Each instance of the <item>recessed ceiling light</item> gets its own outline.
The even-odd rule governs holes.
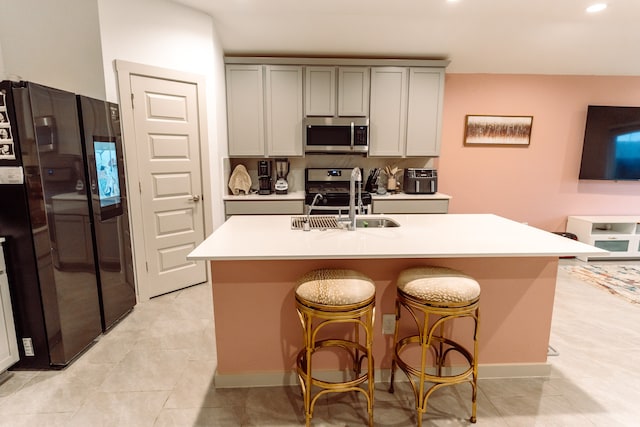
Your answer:
[[[597,3],[588,7],[586,10],[589,13],[596,13],[604,10],[607,8],[607,4],[605,3]]]

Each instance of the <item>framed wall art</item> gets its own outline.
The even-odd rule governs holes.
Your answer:
[[[467,115],[465,121],[465,126],[464,145],[493,145],[516,146],[529,146],[533,116],[502,116],[480,115]]]

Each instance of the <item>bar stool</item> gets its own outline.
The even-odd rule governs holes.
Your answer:
[[[426,266],[407,269],[401,272],[397,279],[396,322],[394,337],[394,348],[389,392],[393,393],[393,386],[396,366],[403,370],[409,379],[415,396],[418,426],[422,426],[422,417],[427,409],[427,402],[432,393],[445,386],[469,382],[472,388],[472,408],[470,422],[476,423],[477,395],[477,366],[480,287],[477,281],[459,271],[443,267]],[[445,336],[445,324],[450,324],[450,320],[466,317],[473,319],[473,349],[470,351],[459,343]],[[400,320],[403,307],[408,313],[416,329],[403,338],[399,338]],[[445,361],[452,352],[462,355],[465,361],[461,373],[457,367],[445,369]],[[417,345],[420,350],[420,362],[409,363],[402,358],[405,351]]]
[[[320,396],[328,393],[358,391],[366,395],[369,425],[373,426],[374,369],[372,350],[375,295],[375,286],[372,280],[359,272],[345,269],[317,269],[309,272],[299,279],[296,289],[296,308],[302,324],[304,344],[297,357],[297,371],[303,395],[306,426],[310,425],[314,406]],[[313,376],[312,356],[318,350],[327,347],[335,347],[348,354],[352,364],[353,374],[343,381],[339,382],[324,381]],[[349,323],[354,325],[353,339],[341,338],[318,339],[318,333],[328,326]],[[365,373],[361,373],[362,363],[367,358],[367,368]],[[360,329],[364,330],[364,343],[360,342]],[[359,386],[365,382],[369,383],[366,389]]]

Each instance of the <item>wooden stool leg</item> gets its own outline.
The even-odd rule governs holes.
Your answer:
[[[373,427],[373,409],[375,385],[374,374],[375,366],[374,368],[373,351],[373,339],[375,312],[375,307],[367,315],[367,325],[368,329],[366,332],[366,341],[368,365],[368,404],[369,426]]]
[[[358,348],[355,348],[354,353],[354,361],[353,370],[355,375],[359,377],[361,370],[361,364],[362,362],[360,354]],[[356,323],[355,325],[354,336],[354,341],[357,343],[361,342],[360,341],[360,325]]]
[[[437,366],[437,375],[442,377],[442,369],[444,365],[445,350],[444,347],[444,342],[441,338],[439,341],[436,360]],[[444,338],[444,322],[442,322],[439,327],[439,337]]]
[[[396,345],[398,342],[399,329],[400,313],[400,304],[398,300],[396,300],[395,305],[395,325],[394,327],[393,354],[391,367],[389,393],[394,393],[394,384],[395,372],[397,368],[396,353]]]
[[[429,315],[424,313],[423,322],[420,332],[421,361],[420,368],[418,394],[416,401],[417,417],[418,421],[417,425],[420,427],[422,424],[422,418],[426,411],[425,382],[425,373],[427,361],[427,355],[429,348],[429,339],[431,331],[429,327]]]
[[[479,307],[475,311],[475,317],[474,340],[473,361],[472,388],[472,414],[470,420],[471,423],[476,423],[477,407],[477,390],[478,368],[478,349],[479,345],[478,340],[479,318]]]
[[[303,391],[305,422],[306,427],[310,426],[312,414],[311,401],[312,374],[312,356],[314,343],[313,342],[313,330],[312,317],[306,314],[301,313],[300,318],[303,324],[303,333],[305,349],[305,371],[303,377],[304,382]]]

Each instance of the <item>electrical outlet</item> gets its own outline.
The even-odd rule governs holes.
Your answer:
[[[34,350],[31,338],[22,338],[23,345],[25,354],[25,356],[35,356]]]
[[[385,334],[394,334],[395,330],[395,314],[383,314],[382,319],[382,333]]]

